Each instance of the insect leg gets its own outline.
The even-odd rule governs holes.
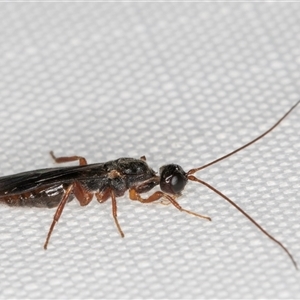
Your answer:
[[[57,163],[61,163],[73,161],[79,160],[79,165],[87,165],[87,162],[85,158],[80,156],[61,157],[56,157],[53,152],[54,151],[50,151],[51,158],[52,157],[55,161]]]
[[[124,237],[124,234],[119,224],[117,217],[117,204],[115,195],[113,191],[114,190],[110,190],[110,194],[112,201],[112,212],[115,222],[115,223],[122,238]]]
[[[160,199],[164,197],[165,198],[176,208],[179,210],[198,217],[206,219],[210,221],[211,221],[211,218],[207,216],[201,215],[197,213],[187,210],[181,207],[177,201],[172,197],[171,196],[160,191],[157,191],[146,199],[142,198],[141,196],[135,189],[131,188],[129,191],[129,196],[131,200],[136,200],[142,203],[150,203]]]
[[[89,204],[93,198],[94,194],[95,193],[90,192],[85,189],[84,188],[79,182],[75,182],[74,185],[74,194],[77,199],[79,202],[81,206],[85,206]]]
[[[65,206],[74,187],[74,184],[72,184],[68,186],[58,206],[51,225],[49,230],[44,246],[45,251],[47,248],[48,243],[53,230],[60,217]]]
[[[105,191],[95,193],[95,195],[99,203],[101,203],[105,202],[110,196],[112,200],[112,214],[117,228],[122,238],[124,237],[124,234],[118,221],[117,214],[117,205],[116,198],[115,194],[113,190],[109,188],[108,188],[104,190]]]
[[[102,203],[106,201],[110,196],[110,190],[107,188],[100,192],[96,192],[95,195],[99,203]]]

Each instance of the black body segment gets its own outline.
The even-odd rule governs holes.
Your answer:
[[[156,177],[155,173],[147,164],[144,160],[131,158],[122,158],[108,162],[79,166],[43,169],[32,171],[24,172],[17,174],[5,176],[0,178],[0,202],[4,202],[11,206],[48,207],[54,207],[58,205],[63,194],[64,188],[75,181],[79,182],[86,191],[91,192],[100,192],[108,188],[112,189],[117,197],[123,195],[130,188],[140,183]],[[149,185],[142,191],[148,191],[158,184],[157,180],[154,179],[149,181]],[[73,193],[71,198],[74,198]]]

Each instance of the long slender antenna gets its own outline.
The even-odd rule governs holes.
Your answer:
[[[208,167],[230,156],[249,146],[262,138],[270,132],[282,122],[296,107],[300,102],[300,100],[294,105],[293,105],[287,113],[269,129],[258,137],[241,147],[233,151],[228,154],[221,157],[209,163],[198,168],[192,169],[187,173],[188,175],[196,173],[198,171]]]
[[[298,267],[296,262],[291,254],[285,246],[271,235],[263,228],[249,215],[241,208],[234,202],[218,190],[212,186],[205,182],[199,179],[192,175],[189,175],[188,178],[189,180],[194,181],[200,183],[204,185],[219,195],[227,201],[237,209],[245,216],[260,230],[268,237],[280,246],[287,254],[290,258],[296,269],[298,270]]]

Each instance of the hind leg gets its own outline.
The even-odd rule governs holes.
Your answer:
[[[50,151],[51,158],[52,157],[55,161],[57,163],[62,163],[67,162],[74,161],[78,160],[79,161],[79,165],[87,165],[87,162],[85,158],[80,156],[61,157],[56,157],[53,152],[54,151]]]

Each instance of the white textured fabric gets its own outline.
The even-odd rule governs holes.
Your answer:
[[[200,166],[233,150],[253,139],[270,127],[300,98],[300,3],[74,3],[1,3],[0,8],[0,172],[2,176],[28,170],[56,166],[49,155],[51,149],[59,156],[76,154],[86,157],[89,163],[105,161],[121,157],[138,157],[145,155],[150,166],[156,170],[165,163],[179,163],[186,170]],[[211,217],[212,223],[179,211],[170,205],[152,204],[145,205],[129,200],[128,195],[118,199],[118,217],[126,238],[120,239],[111,215],[111,201],[101,204],[94,200],[88,207],[80,207],[77,201],[69,203],[54,231],[47,252],[42,248],[55,210],[0,207],[0,298],[75,298],[142,299],[249,298],[300,298],[299,274],[284,251],[261,232],[233,207],[219,196],[199,184],[189,183],[179,201],[183,207]],[[287,247],[300,266],[300,106],[279,127],[261,141],[226,160],[199,172],[198,176],[220,190],[248,212],[253,218]]]

